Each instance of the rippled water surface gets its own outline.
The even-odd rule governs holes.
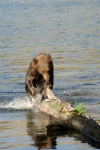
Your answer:
[[[55,69],[54,88],[53,90],[57,97],[68,101],[73,104],[77,102],[83,102],[89,114],[100,124],[100,0],[37,0],[0,0],[0,149],[14,149],[18,150],[39,149],[76,150],[80,149],[87,150],[100,148],[96,143],[77,133],[71,131],[66,133],[50,133],[47,136],[46,127],[48,123],[47,118],[36,110],[34,113],[31,104],[25,92],[24,85],[25,75],[30,62],[34,56],[41,52],[50,53],[53,59]]]

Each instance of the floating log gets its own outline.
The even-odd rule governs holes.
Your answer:
[[[65,129],[64,130],[71,128],[69,129],[74,129],[79,132],[93,139],[98,142],[100,142],[100,127],[95,120],[93,120],[90,116],[86,114],[82,115],[79,115],[77,111],[71,105],[71,104],[66,102],[66,101],[58,99],[53,93],[50,89],[48,89],[46,90],[46,94],[48,98],[48,99],[43,100],[41,103],[37,103],[37,102],[33,104],[34,107],[38,107],[41,111],[49,115],[54,121],[51,121],[47,128],[48,131],[53,130],[61,129],[61,130]]]

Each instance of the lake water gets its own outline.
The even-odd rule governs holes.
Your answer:
[[[91,150],[100,148],[100,145],[78,133],[71,131],[64,133],[51,133],[47,134],[46,127],[48,121],[44,115],[39,114],[38,110],[34,113],[32,109],[32,106],[25,92],[24,85],[25,75],[30,62],[34,56],[41,52],[48,53],[52,55],[55,70],[54,73],[54,87],[53,91],[56,96],[73,104],[77,102],[83,102],[89,115],[100,124],[100,0],[30,0],[0,0],[0,149],[5,150],[21,150],[49,149],[66,150]]]

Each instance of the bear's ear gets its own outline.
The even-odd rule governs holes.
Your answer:
[[[35,57],[33,60],[34,61],[34,65],[37,65],[38,61]]]
[[[50,61],[52,60],[51,55],[49,53],[47,56],[47,60]]]

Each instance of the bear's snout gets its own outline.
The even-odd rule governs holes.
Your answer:
[[[46,82],[47,83],[48,83],[50,78],[49,74],[45,73],[44,72],[43,77]]]

